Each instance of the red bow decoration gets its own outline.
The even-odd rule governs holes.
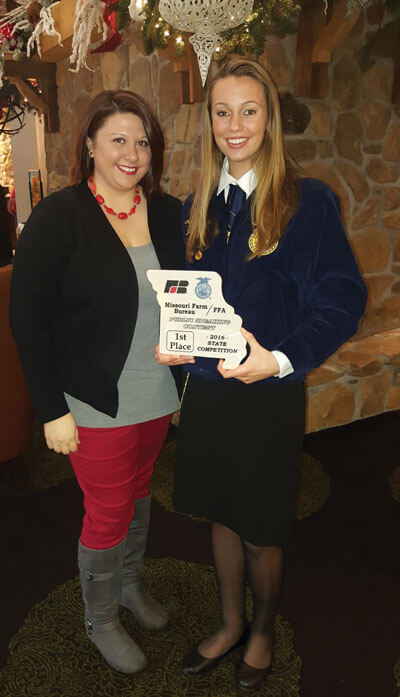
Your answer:
[[[109,28],[109,33],[107,39],[97,48],[92,50],[91,53],[112,52],[123,42],[123,36],[116,30],[116,12],[114,8],[118,4],[118,0],[105,0],[105,8],[103,13],[103,17],[105,22]]]

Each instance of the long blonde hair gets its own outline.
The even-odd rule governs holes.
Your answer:
[[[253,229],[256,233],[256,242],[254,251],[249,255],[249,259],[259,256],[280,239],[299,202],[299,192],[300,168],[286,152],[283,140],[281,115],[278,90],[272,76],[256,62],[243,59],[234,59],[223,65],[209,83],[202,115],[202,168],[200,182],[193,199],[187,232],[188,236],[187,256],[190,261],[196,252],[207,248],[218,231],[216,221],[210,210],[210,201],[218,183],[224,157],[215,142],[212,130],[211,113],[211,101],[213,88],[218,80],[230,77],[250,77],[263,86],[267,107],[267,119],[264,140],[253,166],[258,181],[251,205],[251,217]]]

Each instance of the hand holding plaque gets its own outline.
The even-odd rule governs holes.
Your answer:
[[[148,270],[147,276],[156,292],[161,311],[160,316],[160,353],[177,354],[218,358],[225,360],[225,367],[231,369],[236,368],[246,354],[246,342],[240,331],[242,324],[241,316],[235,314],[233,307],[227,304],[222,295],[222,279],[218,273],[210,271],[201,277],[197,271]]]

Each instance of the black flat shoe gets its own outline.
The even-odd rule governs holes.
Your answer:
[[[240,688],[244,690],[250,691],[258,689],[262,683],[266,680],[271,670],[272,662],[265,668],[258,669],[252,667],[242,660],[237,671],[237,683]]]
[[[202,676],[213,668],[225,657],[236,649],[245,644],[248,638],[249,632],[249,627],[247,626],[236,643],[225,652],[213,658],[206,658],[199,653],[197,646],[193,646],[189,653],[184,658],[182,662],[182,670],[186,675],[193,676]]]

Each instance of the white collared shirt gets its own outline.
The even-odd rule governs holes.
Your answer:
[[[246,195],[247,200],[256,187],[257,181],[255,173],[252,168],[238,179],[236,179],[228,172],[229,164],[227,158],[225,157],[220,176],[217,192],[218,196],[223,190],[225,202],[226,204],[230,185],[237,185],[243,190]],[[271,352],[275,357],[279,365],[279,372],[274,377],[284,378],[294,372],[293,366],[289,358],[282,351],[273,350]]]
[[[228,172],[229,164],[227,158],[225,158],[222,169],[217,190],[217,196],[224,190],[225,203],[227,201],[230,184],[239,186],[246,194],[246,200],[251,194],[256,187],[257,181],[256,176],[252,168],[238,179],[236,179]]]

